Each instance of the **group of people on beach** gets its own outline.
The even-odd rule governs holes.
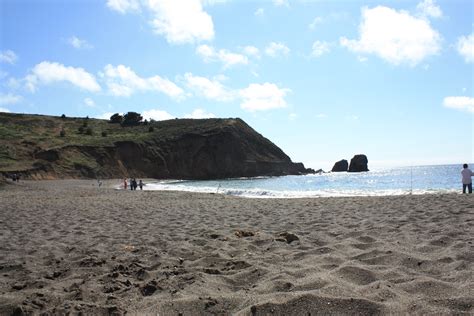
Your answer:
[[[138,186],[141,189],[139,190],[143,190],[144,182],[140,179],[137,184],[137,182],[135,178],[130,178],[129,182],[128,183],[126,178],[124,178],[123,185],[123,189],[127,190],[129,186],[130,188],[130,190],[136,190]]]
[[[11,181],[18,182],[20,181],[20,175],[15,173],[16,174],[10,174],[9,177],[13,180]]]

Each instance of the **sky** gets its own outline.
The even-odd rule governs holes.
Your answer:
[[[397,0],[386,1],[290,0],[31,0],[0,0],[0,112],[6,112],[103,118],[108,119],[113,113],[138,112],[148,119],[160,120],[176,118],[240,118],[278,146],[296,162],[304,162],[306,167],[330,169],[337,160],[352,158],[356,154],[367,154],[369,168],[474,162],[474,99],[473,95],[474,53],[474,2],[470,0]]]

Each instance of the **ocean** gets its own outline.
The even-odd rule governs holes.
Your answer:
[[[361,173],[329,173],[299,176],[264,177],[201,181],[181,180],[165,180],[146,183],[144,190],[167,190],[222,194],[253,198],[292,198],[315,197],[358,196],[379,196],[413,194],[429,194],[457,192],[461,192],[462,188],[461,181],[461,175],[462,165],[450,165],[419,166],[382,169]]]

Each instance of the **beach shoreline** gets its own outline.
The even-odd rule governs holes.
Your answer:
[[[474,200],[472,196],[457,194],[409,195],[373,197],[331,197],[284,199],[251,199],[218,194],[194,193],[178,191],[132,191],[114,189],[120,180],[103,180],[100,189],[95,180],[68,180],[26,181],[0,186],[0,198],[3,210],[0,214],[1,245],[0,268],[0,314],[22,313],[47,313],[123,314],[198,315],[227,314],[252,315],[363,314],[474,314]]]

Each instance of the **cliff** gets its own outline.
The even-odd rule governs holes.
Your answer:
[[[291,175],[310,173],[312,169],[307,169],[300,163],[295,163],[279,148],[254,130],[241,119],[204,119],[200,120],[180,119],[156,122],[132,127],[125,127],[102,120],[78,118],[63,118],[47,116],[0,113],[0,174],[17,173],[28,179],[145,177],[167,179],[212,179],[242,177]]]

